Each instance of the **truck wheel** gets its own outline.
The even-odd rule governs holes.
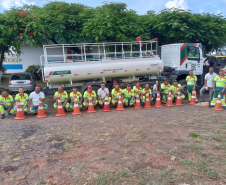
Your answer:
[[[182,93],[185,95],[187,95],[187,85],[185,80],[183,79],[181,80],[180,80],[177,82],[181,85],[182,89]]]

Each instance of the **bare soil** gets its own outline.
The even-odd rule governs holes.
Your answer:
[[[96,108],[97,113],[86,113],[84,109],[82,111],[83,114],[78,116],[71,116],[71,109],[65,117],[55,117],[56,112],[52,106],[54,102],[51,95],[47,100],[48,108],[46,112],[49,116],[46,118],[38,119],[33,115],[29,113],[27,119],[18,121],[14,120],[14,116],[9,116],[4,120],[0,120],[0,184],[7,185],[45,185],[43,184],[56,185],[106,185],[110,184],[135,185],[153,185],[190,184],[215,185],[226,184],[226,116],[225,111],[215,111],[207,107],[191,106],[184,101],[185,105],[183,106],[156,108],[136,110],[132,108],[128,108],[124,111],[115,111],[112,107],[112,112],[102,112],[100,108]]]

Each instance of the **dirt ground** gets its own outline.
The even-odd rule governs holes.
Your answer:
[[[121,112],[112,109],[112,112],[102,112],[100,108],[96,108],[97,112],[88,114],[82,109],[82,115],[76,116],[72,116],[70,110],[65,117],[55,117],[56,111],[52,108],[53,100],[50,95],[47,101],[49,107],[47,111],[48,118],[37,119],[34,115],[29,114],[27,119],[19,121],[14,120],[14,116],[9,116],[4,120],[0,120],[0,185],[7,185],[99,185],[171,185],[188,184],[192,185],[196,184],[205,185],[221,185],[226,184],[226,116],[225,111],[215,111],[207,107],[203,107],[188,105],[186,100],[184,106],[156,108],[136,110],[132,108],[126,108],[126,110]]]

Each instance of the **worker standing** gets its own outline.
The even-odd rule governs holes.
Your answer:
[[[193,75],[193,70],[191,70],[190,69],[189,74],[186,78],[187,85],[188,91],[189,102],[190,102],[193,90],[195,90],[196,85],[197,81],[197,77]],[[197,96],[195,91],[196,103],[198,102],[197,100]]]
[[[210,104],[211,107],[214,107],[217,101],[217,98],[220,91],[221,93],[221,100],[222,106],[225,110],[226,107],[224,97],[226,86],[226,78],[224,74],[224,70],[222,68],[219,72],[219,75],[214,78],[213,87],[214,95],[213,99]]]
[[[134,95],[134,91],[132,89],[130,84],[127,84],[127,88],[122,91],[123,93],[124,99],[123,103],[124,101],[125,106],[133,106],[135,102]]]
[[[152,96],[152,91],[149,87],[149,84],[146,84],[144,89],[142,90],[143,96],[143,104],[145,104],[147,93],[149,96],[150,103],[153,99]]]
[[[96,93],[93,89],[92,91],[92,87],[90,84],[88,87],[88,90],[84,92],[83,98],[84,100],[83,105],[84,107],[88,107],[89,103],[89,99],[90,95],[91,95],[93,106],[97,105],[98,101],[97,98]]]
[[[108,95],[108,99],[109,105],[111,101],[111,97],[109,97],[109,89],[105,87],[105,83],[103,82],[101,83],[101,87],[102,88],[98,89],[98,94],[97,92],[98,95],[99,105],[102,106],[104,105],[104,101],[107,94]]]
[[[24,91],[23,87],[21,87],[19,88],[19,92],[20,93],[16,94],[15,98],[16,106],[13,107],[11,111],[11,113],[13,113],[17,111],[17,103],[19,99],[20,101],[21,106],[22,104],[22,108],[23,110],[25,115],[27,115],[28,105],[29,97],[27,93],[24,93]]]
[[[165,78],[164,81],[165,82],[161,84],[161,93],[163,97],[162,100],[163,103],[167,103],[166,102],[168,98],[169,89],[170,91],[171,89],[171,85],[169,83],[167,78]]]
[[[13,106],[13,98],[12,96],[8,94],[7,90],[3,90],[2,93],[2,95],[0,97],[0,107],[1,115],[1,119],[4,119],[5,117],[5,112],[6,110],[8,114],[11,114],[12,112],[11,110]]]
[[[74,109],[74,99],[77,98],[78,104],[80,109],[82,106],[82,102],[81,104],[82,100],[82,95],[78,90],[77,92],[77,87],[73,87],[73,90],[70,94],[71,101],[70,108],[73,109]]]
[[[40,87],[35,87],[35,91],[30,94],[29,97],[30,109],[31,113],[35,114],[36,113],[37,113],[39,103],[39,99],[41,99],[42,103],[45,99],[45,96],[43,92],[40,91]],[[43,107],[45,111],[46,110],[48,106],[47,105],[43,103]]]
[[[112,102],[113,106],[117,106],[119,98],[120,93],[122,98],[124,105],[125,103],[125,101],[123,97],[123,93],[121,87],[120,89],[118,84],[116,84],[114,90],[113,88],[111,93],[112,95]]]
[[[143,90],[140,86],[140,82],[138,82],[137,81],[136,86],[133,87],[134,94],[137,94],[135,93],[139,92],[140,102],[141,100],[141,106],[143,106],[144,105],[143,100],[143,94],[142,90]]]
[[[69,108],[68,97],[68,93],[65,91],[64,91],[62,86],[59,86],[58,89],[57,93],[56,91],[54,95],[54,99],[56,102],[54,103],[54,107],[57,111],[58,109],[58,98],[60,98],[62,105],[66,113],[68,108]]]
[[[210,103],[213,97],[213,86],[214,80],[217,75],[218,74],[214,73],[214,71],[213,67],[210,67],[209,70],[209,74],[208,72],[205,76],[205,82],[204,86],[200,89],[200,94],[201,102],[205,102],[204,93],[205,91],[209,91],[209,101]]]
[[[174,82],[172,86],[171,85],[172,94],[174,98],[173,99],[173,103],[175,103],[178,95],[179,89],[181,93],[182,89],[181,84],[178,84],[177,80],[174,80]],[[185,99],[185,96],[182,92],[181,95],[181,100]]]

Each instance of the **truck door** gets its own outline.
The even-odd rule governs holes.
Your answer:
[[[203,70],[203,66],[201,61],[203,60],[201,51],[199,47],[198,48],[197,44],[195,44],[191,46],[187,46],[187,61],[186,66],[187,64],[187,70],[192,70],[194,71],[194,75],[202,75]]]

